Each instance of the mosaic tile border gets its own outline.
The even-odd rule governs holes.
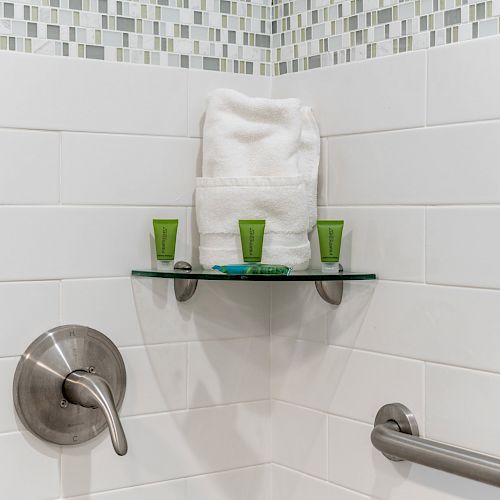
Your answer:
[[[266,0],[249,2],[222,0],[159,0],[132,2],[116,0],[35,0],[30,3],[0,1],[0,49],[42,54],[178,67],[270,76],[272,71],[271,58],[271,9]]]
[[[500,0],[349,0],[345,1],[325,0],[292,0],[288,2],[277,1],[273,8],[273,74],[277,75],[391,55],[500,34]]]
[[[266,76],[279,75],[396,54],[500,34],[500,0],[259,0],[243,1],[221,0],[143,0],[133,1],[111,0],[1,0],[0,5],[0,49],[49,55],[157,65]]]

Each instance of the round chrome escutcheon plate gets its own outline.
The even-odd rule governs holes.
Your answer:
[[[26,350],[18,364],[14,378],[13,393],[15,408],[23,424],[35,435],[50,442],[62,445],[79,444],[93,438],[106,428],[106,422],[103,412],[98,409],[87,408],[66,402],[62,390],[63,382],[70,373],[76,370],[85,370],[103,377],[109,384],[118,410],[122,406],[126,385],[126,372],[122,357],[115,345],[102,333],[89,327],[74,325],[66,325],[49,330],[36,339]]]

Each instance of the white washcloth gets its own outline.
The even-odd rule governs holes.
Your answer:
[[[197,178],[196,201],[197,220],[200,233],[200,262],[206,269],[218,264],[238,263],[242,261],[238,219],[266,219],[262,262],[289,265],[298,270],[307,268],[310,260],[310,246],[307,236],[316,220],[317,181],[319,157],[319,133],[311,109],[302,107],[298,99],[274,100],[248,97],[229,89],[220,89],[211,94],[204,127],[202,178]]]

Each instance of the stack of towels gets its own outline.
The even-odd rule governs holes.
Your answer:
[[[197,178],[196,197],[197,222],[200,235],[200,264],[208,270],[214,265],[243,263],[238,219],[266,219],[262,263],[287,265],[299,271],[308,267],[311,254],[308,232],[312,230],[317,218],[317,185],[320,143],[318,128],[310,108],[302,106],[298,99],[280,99],[250,98],[231,89],[218,89],[210,95],[204,127],[202,177]]]

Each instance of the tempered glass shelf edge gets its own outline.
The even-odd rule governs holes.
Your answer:
[[[340,273],[324,273],[318,269],[312,269],[293,272],[289,275],[227,275],[219,272],[199,269],[196,269],[189,272],[178,270],[170,270],[166,271],[154,270],[132,270],[132,276],[157,278],[172,279],[218,280],[223,281],[231,280],[238,281],[339,281],[362,280],[376,280],[376,273],[368,273],[344,271]]]

